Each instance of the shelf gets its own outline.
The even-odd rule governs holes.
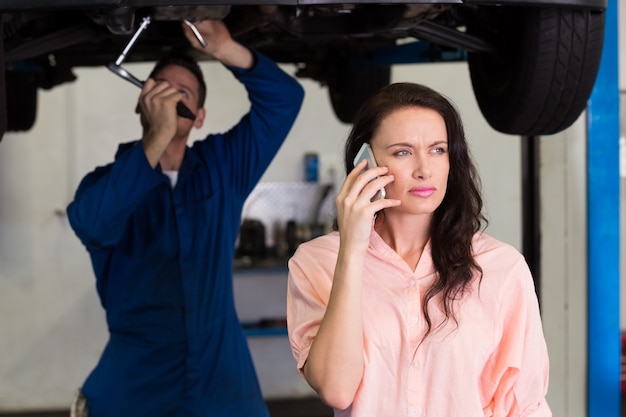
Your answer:
[[[241,323],[243,329],[246,336],[285,336],[288,334],[286,320],[285,318],[265,318],[257,321],[250,321]]]
[[[246,257],[239,258],[236,258],[233,263],[233,268],[235,272],[256,271],[272,272],[276,271],[285,272],[288,270],[287,265],[288,259],[284,258],[266,258],[257,260]]]
[[[278,328],[274,329],[262,328],[252,328],[248,329],[244,329],[244,334],[248,337],[261,337],[282,336],[287,336],[288,332],[286,328]]]

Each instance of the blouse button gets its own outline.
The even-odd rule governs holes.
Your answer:
[[[414,279],[411,279],[409,282],[409,286],[411,287],[415,286],[416,283]]]

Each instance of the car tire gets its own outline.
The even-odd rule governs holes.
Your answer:
[[[342,122],[348,124],[352,123],[357,112],[364,101],[380,89],[390,83],[391,71],[389,66],[382,65],[360,64],[343,62],[334,64],[331,68],[330,75],[327,81],[329,96],[333,110],[337,118]]]
[[[517,8],[508,7],[491,10],[490,21],[483,20],[468,24],[468,32],[493,39],[497,49],[497,54],[475,53],[468,54],[468,62],[473,89],[481,111],[488,122],[493,128],[503,133],[519,135],[539,135],[552,134],[563,130],[571,125],[583,111],[594,84],[600,61],[604,32],[604,13],[581,9],[558,7]],[[497,28],[486,35],[483,28]]]
[[[36,120],[38,92],[38,84],[35,74],[23,72],[6,71],[6,91],[7,131],[27,131],[32,128]]]

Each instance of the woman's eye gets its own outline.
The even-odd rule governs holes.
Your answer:
[[[437,147],[432,150],[436,153],[446,153],[446,149],[443,147]]]

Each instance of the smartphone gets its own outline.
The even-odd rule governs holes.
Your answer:
[[[368,161],[368,164],[366,168],[371,168],[377,166],[371,147],[368,143],[364,143],[361,147],[354,160],[353,165],[355,166],[364,159]],[[374,201],[383,198],[387,195],[383,186],[372,198],[371,201]]]

